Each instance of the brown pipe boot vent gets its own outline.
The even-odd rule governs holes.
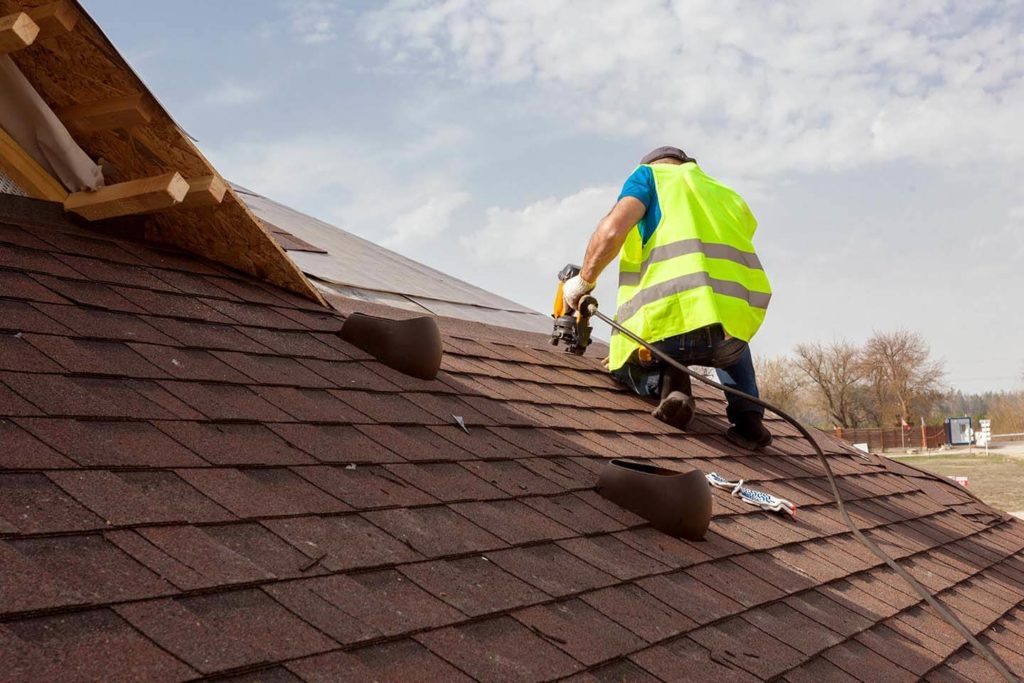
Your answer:
[[[338,334],[341,338],[368,353],[389,367],[403,373],[420,379],[431,380],[435,378],[440,368],[442,356],[442,343],[440,331],[434,318],[425,316],[406,320],[394,320],[363,314],[357,312],[349,315]]]
[[[682,472],[641,463],[613,458],[605,467],[599,479],[596,489],[599,494],[609,500],[649,521],[654,528],[672,536],[679,536],[694,541],[703,540],[709,525],[712,513],[712,497],[709,484],[703,472],[695,469],[688,472]]]

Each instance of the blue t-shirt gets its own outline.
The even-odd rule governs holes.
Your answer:
[[[620,200],[624,197],[634,197],[643,203],[647,210],[637,225],[638,226],[644,246],[653,234],[660,222],[662,216],[657,194],[653,173],[649,165],[641,165],[633,172],[625,182],[618,198]]]

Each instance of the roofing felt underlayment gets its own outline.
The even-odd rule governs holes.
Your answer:
[[[536,332],[550,332],[551,320],[545,315],[408,258],[381,246],[246,189],[234,186],[239,196],[256,216],[260,218],[272,236],[328,299],[339,296],[403,308],[417,312],[452,317]]]
[[[648,405],[615,385],[593,357],[577,358],[551,349],[545,336],[452,319],[440,319],[446,352],[439,378],[427,383],[392,372],[334,335],[352,309],[404,318],[412,313],[338,298],[339,313],[211,262],[148,244],[120,240],[67,221],[57,205],[0,196],[0,656],[4,680],[184,679],[231,674],[238,680],[681,680],[993,680],[996,674],[898,578],[852,538],[840,521],[816,457],[785,423],[769,420],[776,441],[763,455],[739,451],[720,438],[725,426],[722,396],[698,388],[699,412],[692,432],[677,432],[650,417]],[[874,455],[865,455],[822,435],[855,522],[964,620],[1019,675],[1024,675],[1024,524],[983,505],[953,484]],[[668,468],[711,470],[790,499],[799,506],[795,519],[763,512],[715,490],[715,513],[706,542],[692,543],[668,537],[592,491],[602,465],[610,457],[638,458]]]

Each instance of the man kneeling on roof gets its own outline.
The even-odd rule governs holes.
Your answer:
[[[576,310],[580,297],[594,289],[598,276],[618,253],[620,260],[617,321],[682,364],[715,367],[720,383],[756,397],[758,390],[748,342],[762,324],[770,297],[770,286],[751,242],[757,223],[746,203],[737,193],[703,172],[694,160],[676,147],[660,147],[647,154],[626,182],[615,206],[599,223],[588,244],[580,274],[564,283],[565,304]],[[687,429],[695,410],[690,377],[653,359],[648,351],[621,334],[612,333],[608,366],[614,377],[640,395],[661,398],[652,415],[678,429]],[[741,397],[727,394],[727,414],[732,426],[726,435],[733,443],[752,450],[765,448],[771,441],[771,433],[762,425],[764,409]]]

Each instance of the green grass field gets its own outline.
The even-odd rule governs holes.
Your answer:
[[[957,475],[969,477],[968,488],[981,499],[995,507],[1008,512],[1024,511],[1024,459],[1004,455],[964,454],[948,455],[896,457],[895,459],[943,476]]]

